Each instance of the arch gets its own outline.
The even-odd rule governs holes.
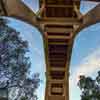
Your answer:
[[[0,2],[3,2],[0,4],[4,4],[0,6],[2,7],[0,7],[3,12],[3,16],[7,16],[15,18],[21,20],[30,24],[35,27],[42,33],[43,33],[43,30],[40,24],[41,24],[41,22],[33,11],[29,8],[20,0],[1,0]],[[82,22],[77,30],[75,30],[73,38],[83,29],[89,26],[98,22],[100,22],[100,14],[99,12],[100,8],[100,4],[98,4],[98,5],[86,14],[81,18]]]
[[[2,11],[1,13],[0,11],[0,15],[3,16],[11,17],[21,20],[30,24],[35,27],[42,33],[42,30],[38,21],[36,14],[29,8],[20,0],[1,0],[0,3],[0,7]]]
[[[100,10],[100,2],[98,5],[91,10],[86,14],[83,16],[82,15],[82,20],[81,18],[82,22],[79,27],[78,27],[76,31],[74,31],[74,35],[73,38],[76,42],[76,38],[79,38],[81,36],[79,35],[81,31],[82,32],[86,29],[86,30],[90,28],[92,25],[95,26],[95,24],[100,23],[100,12],[99,14]],[[76,75],[77,73],[76,74],[74,67],[77,66],[78,66],[77,63],[81,63],[80,62],[82,58],[82,57],[83,56],[79,57],[79,52],[77,53],[76,52],[79,51],[78,49],[74,51],[74,49],[73,49],[72,54],[71,62],[72,62],[73,58],[74,58],[74,59],[78,57],[80,61],[77,60],[76,62],[75,59],[73,63],[71,63],[71,67],[72,66],[75,66],[73,67],[74,73],[72,77]],[[70,91],[71,94],[69,95],[74,94],[75,94],[75,98],[77,95],[77,93],[76,92],[72,93]],[[84,52],[84,49],[83,48],[79,46],[79,43],[76,48],[78,47],[81,49],[83,49]],[[75,48],[74,45],[75,45],[75,41],[73,44],[73,47],[74,48]],[[70,66],[70,71],[72,71],[71,68]],[[83,34],[81,33],[82,35],[86,35],[83,33]],[[75,86],[75,91],[77,89]],[[73,87],[71,91],[73,92]],[[82,39],[81,37],[80,41]],[[91,39],[90,39],[91,41],[93,40]],[[90,52],[90,50],[87,51]],[[76,55],[74,55],[75,53],[76,53]],[[91,51],[93,51],[92,49]],[[71,81],[73,81],[72,79]]]
[[[90,64],[94,61],[90,59],[92,56],[92,59],[96,59],[95,56],[92,55],[99,55],[100,53],[99,45],[100,41],[99,33],[100,27],[100,23],[96,23],[98,24],[94,24],[94,25],[89,27],[82,30],[78,36],[77,36],[73,45],[73,49],[70,68],[71,75],[70,80],[73,82],[74,81],[78,79],[78,75],[82,74],[82,75],[84,74],[85,75],[86,71],[88,71],[90,71],[92,66],[93,69],[94,64]],[[80,97],[80,95],[79,94],[75,92],[77,89],[75,85],[75,82],[74,84],[72,83],[72,86],[74,85],[75,89],[75,91],[74,92],[72,87],[71,89],[70,94],[71,92],[72,96],[76,96]],[[95,62],[94,63],[96,64],[94,68],[95,68],[96,70],[97,66],[99,69],[97,62],[99,61]],[[84,68],[88,70],[85,71],[83,68],[84,66]],[[94,69],[92,70],[96,71]],[[88,63],[89,60],[89,65]],[[89,33],[90,31],[90,35]],[[83,65],[83,67],[81,66]],[[81,73],[78,73],[79,72]]]
[[[98,5],[87,13],[81,18],[82,22],[77,30],[74,32],[74,36],[73,36],[74,38],[77,34],[78,35],[79,32],[85,28],[91,26],[92,25],[100,22],[100,12],[99,14],[100,10],[100,4],[98,4]]]

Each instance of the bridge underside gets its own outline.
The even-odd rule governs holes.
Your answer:
[[[76,6],[78,11],[80,7],[80,1],[78,0],[75,1],[71,0],[43,0],[41,3],[40,7],[43,5],[41,4],[45,4],[45,10],[42,12],[41,17],[45,22],[43,25],[44,29],[44,41],[45,45],[46,63],[46,69],[47,67],[46,75],[47,79],[46,83],[46,87],[45,100],[69,100],[69,64],[71,56],[71,51],[73,44],[73,33],[75,29],[81,22],[78,17],[77,13],[75,12],[74,7],[75,6]]]

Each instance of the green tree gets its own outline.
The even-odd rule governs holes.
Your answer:
[[[14,87],[19,90],[15,99],[16,100],[21,100],[19,99],[23,96],[26,96],[27,98],[27,100],[35,100],[37,96],[37,95],[34,94],[35,90],[38,88],[40,79],[39,78],[39,74],[35,74],[34,77],[30,78],[29,75],[29,71],[31,64],[29,57],[28,58],[27,54],[29,51],[28,46],[28,42],[23,40],[20,36],[20,33],[16,31],[16,30],[12,28],[7,25],[8,20],[2,19],[1,17],[0,22],[0,88],[6,87],[10,91],[14,89],[15,89]],[[13,97],[12,95],[12,100],[14,100]]]
[[[80,76],[80,81],[79,79],[78,85],[82,93],[81,96],[81,100],[100,100],[100,71],[98,71],[98,74],[95,79],[93,79],[90,77]]]

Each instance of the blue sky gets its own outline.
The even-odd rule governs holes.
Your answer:
[[[94,25],[84,29],[85,30],[82,30],[76,38],[75,41],[73,48],[72,57],[70,67],[70,100],[80,100],[80,91],[76,84],[78,79],[78,75],[82,74],[95,76],[94,72],[95,74],[99,68],[100,70],[100,36],[99,38],[100,30],[100,23],[98,23]],[[38,72],[40,73],[40,77],[43,81],[37,92],[38,94],[39,100],[44,100],[45,81],[45,67],[44,55],[43,42],[42,37],[38,30],[32,26],[21,21],[10,18],[8,19],[12,22],[9,23],[10,26],[15,28],[17,31],[21,32],[21,36],[26,40],[29,42],[30,56],[32,64],[32,68],[31,69],[32,73]],[[87,2],[88,3],[82,2],[81,5],[80,11],[84,14],[89,11],[89,10],[95,6],[93,3]],[[30,8],[36,12],[37,11],[39,6],[38,4],[38,0],[23,0]]]

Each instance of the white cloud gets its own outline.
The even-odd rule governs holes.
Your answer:
[[[80,63],[81,64],[77,65],[77,67],[76,72],[75,70],[72,76],[71,76],[73,79],[74,82],[76,79],[76,83],[78,80],[77,80],[80,74],[81,75],[87,75],[85,76],[91,75],[95,73],[99,70],[100,70],[100,47],[96,49],[94,50],[96,51],[90,52],[91,53],[84,58],[83,59]]]
[[[81,64],[77,65],[77,69],[74,71],[73,72],[71,76],[70,77],[69,83],[70,85],[69,84],[70,95],[70,99],[73,100],[74,97],[74,100],[80,100],[80,96],[81,92],[78,86],[77,85],[79,75],[83,75],[87,76],[92,75],[98,71],[98,68],[100,71],[100,47],[96,49],[95,50],[95,51],[89,53],[89,55],[88,55],[84,58],[83,59],[80,63]]]

